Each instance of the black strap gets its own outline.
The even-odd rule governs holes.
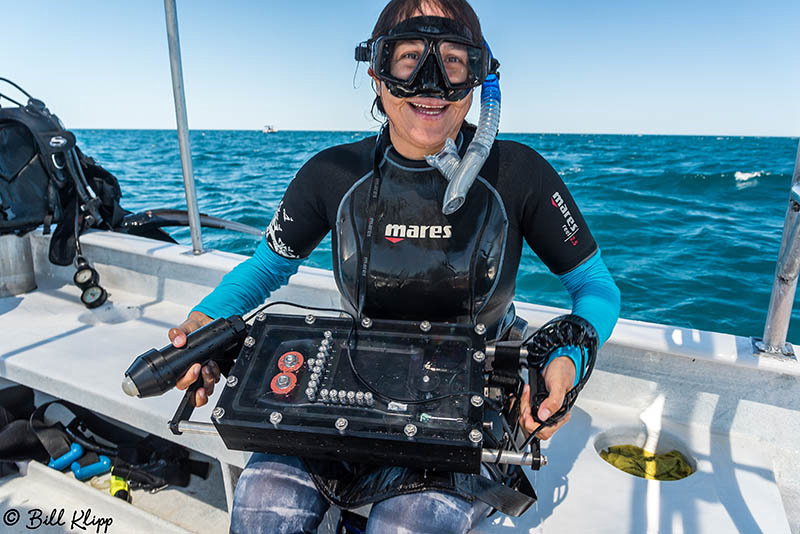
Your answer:
[[[105,454],[116,454],[116,445],[109,447],[102,447],[92,440],[88,440],[76,434],[75,430],[80,427],[90,430],[94,434],[113,444],[129,443],[141,440],[138,435],[119,428],[86,409],[63,400],[54,400],[38,406],[30,417],[31,427],[45,448],[52,458],[57,458],[69,451],[72,442],[78,442],[86,448]],[[62,406],[75,416],[66,428],[60,423],[53,425],[47,425],[44,421],[44,414],[49,407],[55,404]]]
[[[384,126],[376,139],[376,142],[373,161],[373,174],[369,194],[367,210],[367,220],[363,245],[361,252],[361,265],[358,279],[357,298],[358,300],[356,308],[359,320],[360,319],[365,301],[368,284],[368,276],[375,221],[380,195],[380,191],[382,180],[380,165],[382,161],[381,142],[385,128]]]
[[[465,492],[505,514],[516,517],[518,517],[525,513],[535,502],[537,498],[533,488],[528,485],[532,494],[528,495],[520,491],[508,487],[500,483],[483,476],[471,474],[467,479],[469,482],[468,487]]]
[[[77,464],[82,468],[96,463],[100,461],[99,455],[96,452],[88,451],[82,456],[76,460]]]

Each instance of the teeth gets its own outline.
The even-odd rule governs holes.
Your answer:
[[[439,106],[431,106],[413,103],[412,102],[412,106],[418,111],[425,114],[433,115],[437,115],[443,111],[446,106],[445,105]]]

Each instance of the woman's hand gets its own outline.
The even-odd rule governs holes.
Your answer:
[[[212,361],[202,367],[200,363],[193,364],[182,378],[177,381],[176,386],[178,390],[185,390],[196,381],[201,372],[203,376],[203,387],[198,389],[195,394],[195,405],[199,407],[204,405],[208,402],[208,398],[213,392],[215,383],[220,380],[220,371],[216,362]],[[169,330],[168,336],[173,345],[178,348],[182,347],[186,344],[187,336],[186,335],[213,321],[209,316],[194,310],[182,324]]]
[[[573,362],[569,357],[563,356],[555,359],[547,365],[542,373],[549,395],[540,405],[537,416],[540,420],[545,421],[562,406],[565,396],[574,383],[576,370]],[[533,418],[531,413],[530,386],[525,384],[520,405],[520,421],[527,436],[539,426]],[[571,412],[568,412],[556,425],[543,427],[537,434],[538,439],[547,440],[559,429],[570,420]]]

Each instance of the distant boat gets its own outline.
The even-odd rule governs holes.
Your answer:
[[[278,130],[275,126],[271,125],[265,125],[262,129],[262,133],[268,134],[269,133],[274,133],[278,132]]]

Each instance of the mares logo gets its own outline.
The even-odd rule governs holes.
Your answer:
[[[579,229],[566,204],[561,196],[557,191],[552,196],[551,201],[552,205],[558,209],[559,209],[565,220],[565,224],[561,225],[566,237],[565,242],[568,241],[574,246],[578,245],[578,240],[575,236]]]
[[[430,226],[424,225],[387,224],[385,228],[385,238],[392,243],[397,243],[405,239],[449,239],[452,234],[452,225],[447,225],[443,226],[439,225],[432,225]]]

